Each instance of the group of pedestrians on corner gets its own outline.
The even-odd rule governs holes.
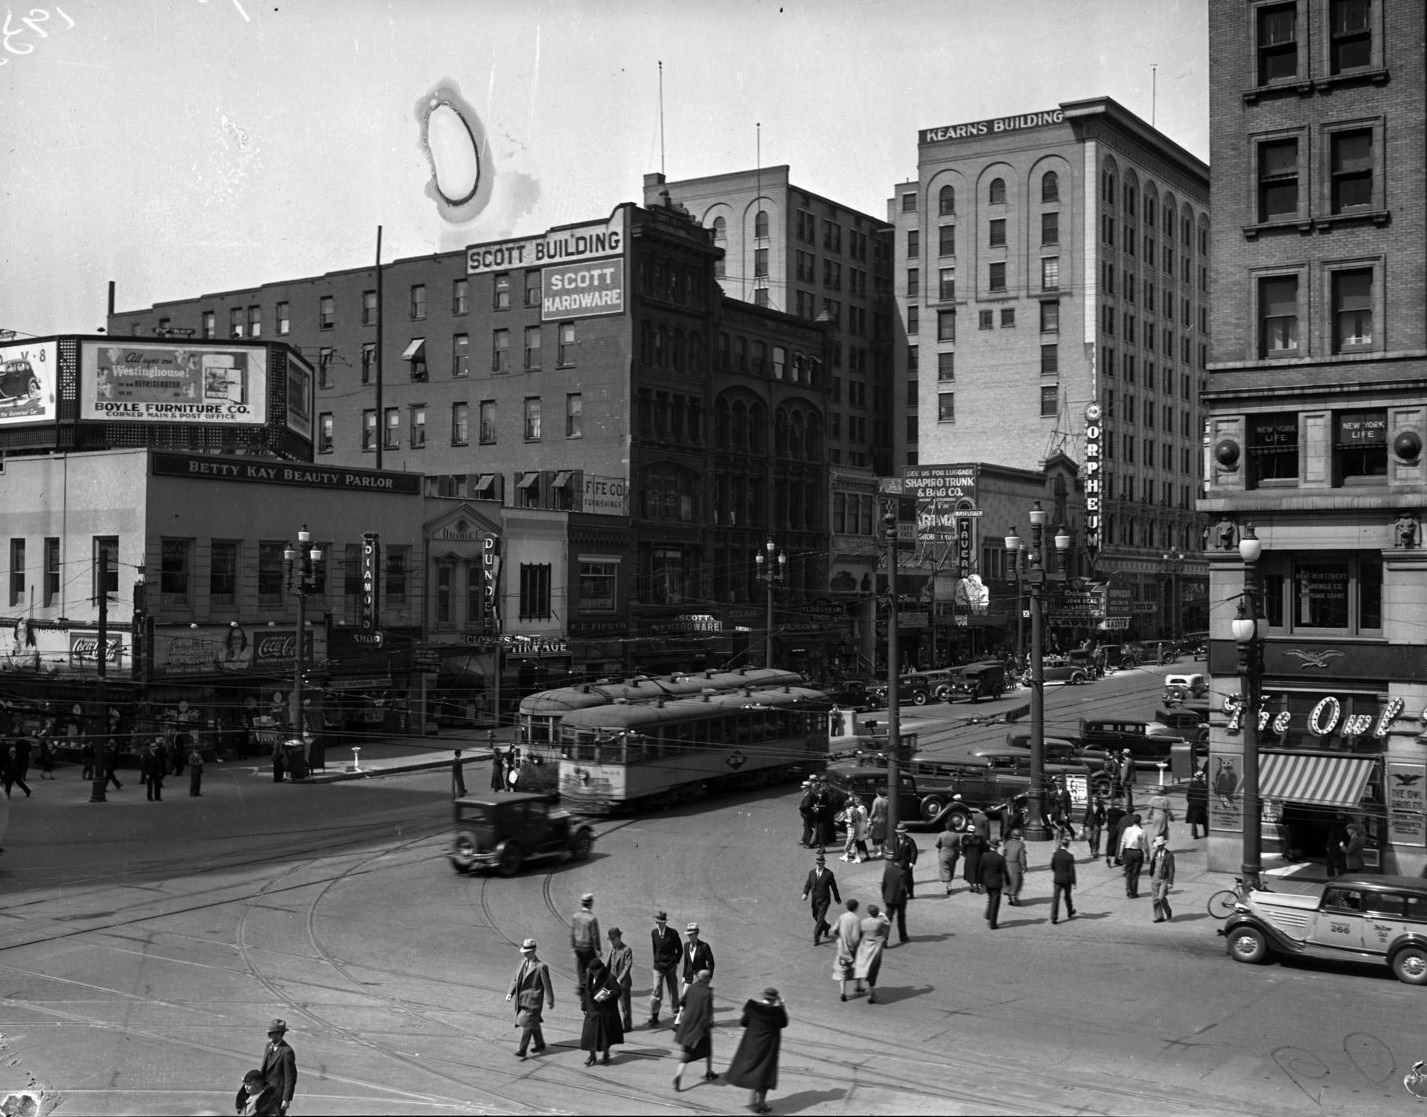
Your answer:
[[[647,1026],[658,1028],[664,995],[668,991],[679,1064],[672,1080],[676,1092],[682,1089],[682,1075],[690,1063],[705,1062],[704,1081],[715,1081],[712,1046],[714,953],[695,921],[687,923],[684,942],[669,925],[666,911],[657,911],[651,933],[652,986]],[[626,1033],[633,1030],[632,1003],[634,952],[617,926],[608,931],[609,951],[605,956],[593,893],[584,893],[571,921],[570,944],[575,961],[577,990],[583,1015],[580,1048],[588,1054],[584,1066],[611,1065],[611,1047],[625,1043]],[[768,988],[761,999],[750,999],[743,1007],[744,1034],[725,1080],[752,1090],[755,1111],[767,1113],[766,1091],[775,1088],[780,1035],[787,1022],[786,1010],[776,989]],[[527,937],[521,945],[522,960],[505,997],[514,1004],[520,1039],[515,1055],[521,1060],[548,1050],[542,1030],[544,1011],[554,1008],[554,989],[547,964],[538,959],[536,939]]]
[[[140,777],[145,786],[147,801],[161,801],[165,776],[171,772],[178,777],[187,766],[189,773],[189,797],[200,797],[204,760],[198,745],[185,734],[178,734],[168,749],[161,739],[155,738],[141,751],[139,759]]]
[[[288,1025],[281,1018],[270,1021],[261,1066],[247,1071],[235,1097],[235,1112],[241,1117],[280,1117],[288,1113],[296,1086],[297,1072],[295,1053],[286,1040]]]

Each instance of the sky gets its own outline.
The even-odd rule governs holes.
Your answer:
[[[0,28],[0,329],[26,336],[99,330],[104,324],[110,280],[118,310],[373,263],[379,225],[384,262],[604,217],[620,202],[641,200],[643,175],[663,169],[671,180],[786,163],[795,184],[881,218],[895,184],[915,177],[918,129],[1053,108],[1063,101],[1109,95],[1200,158],[1208,160],[1207,0],[732,0],[406,0],[400,4],[373,0],[64,0],[31,9],[26,0]],[[475,180],[476,154],[461,125],[479,138],[479,190],[463,206],[442,205],[433,177],[448,194],[463,195]]]

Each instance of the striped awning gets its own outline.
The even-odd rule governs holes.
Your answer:
[[[1358,807],[1377,758],[1345,755],[1262,753],[1260,759],[1260,798],[1339,807]]]

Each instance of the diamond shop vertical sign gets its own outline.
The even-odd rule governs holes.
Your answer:
[[[361,565],[361,629],[367,633],[378,630],[380,606],[379,600],[380,548],[378,533],[364,532],[362,538]]]

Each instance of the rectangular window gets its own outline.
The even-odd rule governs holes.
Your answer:
[[[211,311],[205,311],[202,315],[202,337],[206,339],[211,339],[216,337],[216,319],[215,312]],[[139,329],[136,324],[135,330]]]
[[[504,373],[509,371],[509,352],[510,338],[508,329],[497,329],[492,332],[492,359],[491,368],[493,373]]]
[[[465,333],[458,333],[453,335],[452,342],[452,376],[456,378],[466,378],[469,374],[469,335]]]
[[[1298,276],[1276,276],[1259,279],[1259,297],[1261,330],[1259,357],[1268,358],[1295,355],[1299,349],[1298,312]]]
[[[452,285],[452,315],[466,315],[469,311],[469,280],[463,277],[454,279]]]
[[[281,604],[285,579],[285,561],[284,554],[287,544],[279,541],[260,541],[258,545],[258,560],[257,587],[259,604],[263,606],[276,606]]]
[[[524,307],[540,307],[542,300],[542,272],[538,269],[527,269],[524,275]]]
[[[317,387],[322,388],[331,388],[334,383],[332,373],[332,366],[334,350],[331,346],[319,347],[317,365]]]
[[[240,542],[212,540],[210,551],[210,576],[209,595],[211,605],[232,607],[236,602],[237,598]]]
[[[44,541],[43,596],[43,603],[47,606],[54,604],[59,597],[61,584],[60,541],[59,537],[46,537]]]
[[[377,325],[378,316],[377,295],[376,290],[367,290],[362,293],[362,312],[361,321],[363,325]]]
[[[10,542],[10,586],[9,603],[12,607],[24,605],[26,592],[25,554],[26,540],[22,538],[13,538]]]
[[[397,449],[400,445],[400,409],[395,407],[385,409],[384,422],[384,438],[383,445],[384,449]]]
[[[509,273],[501,272],[495,274],[493,278],[493,309],[498,311],[510,309],[511,302],[510,278]]]
[[[1015,307],[1007,307],[1000,310],[1000,326],[1003,328],[1010,328],[1015,326]]]
[[[1004,247],[1006,243],[1006,220],[998,218],[989,221],[988,230],[988,243],[990,247]]]
[[[994,328],[994,312],[988,309],[978,311],[978,329],[987,330]]]
[[[583,433],[582,422],[582,393],[570,393],[566,395],[565,414],[565,438],[581,438]]]
[[[362,451],[375,451],[377,443],[377,412],[373,409],[367,409],[362,412]]]
[[[1059,243],[1059,211],[1049,211],[1041,213],[1041,245],[1054,245]]]
[[[229,336],[232,338],[243,338],[245,335],[244,312],[242,308],[231,308],[229,312],[230,316]]]
[[[528,371],[540,370],[541,366],[541,347],[542,331],[540,326],[527,326],[524,331],[524,368]]]
[[[519,567],[519,618],[524,619],[548,619],[551,615],[551,602],[552,568],[549,564],[523,564]]]
[[[950,382],[955,380],[954,369],[955,354],[951,352],[939,352],[938,357],[938,382]]]
[[[938,396],[938,422],[947,423],[955,421],[954,392],[940,392]]]
[[[938,227],[938,248],[940,256],[954,256],[956,252],[956,225],[943,225]]]
[[[456,446],[463,446],[469,444],[469,405],[465,402],[452,403],[451,412],[451,445]]]
[[[1251,486],[1267,483],[1290,481],[1298,477],[1299,426],[1296,413],[1275,413],[1250,416],[1248,422],[1248,481]]]
[[[262,336],[261,317],[261,310],[260,306],[249,306],[247,312],[248,337],[253,338],[258,338]]]
[[[401,545],[387,544],[385,551],[385,567],[384,590],[386,602],[393,605],[405,604],[409,590],[410,553],[411,549],[409,545]]]
[[[1372,38],[1370,22],[1371,0],[1330,0],[1329,20],[1330,48],[1330,72],[1334,74],[1370,67],[1372,62]]]
[[[955,310],[938,310],[937,315],[937,340],[942,341],[955,341]]]
[[[1296,3],[1280,4],[1257,8],[1257,29],[1256,43],[1258,62],[1258,83],[1262,85],[1295,77],[1298,70],[1298,45],[1296,27]]]
[[[1004,292],[1006,288],[1006,264],[1002,262],[994,262],[989,265],[988,282],[988,289],[993,292]]]
[[[767,277],[769,274],[769,250],[766,248],[755,248],[754,271],[755,277]]]
[[[189,596],[189,581],[191,569],[192,540],[164,538],[161,543],[160,591],[162,603],[166,605],[187,605]]]
[[[611,560],[606,561],[581,559],[579,566],[578,601],[580,613],[616,613],[618,605],[618,562]]]
[[[1041,345],[1040,370],[1043,375],[1058,373],[1058,348],[1055,344]]]
[[[940,268],[938,276],[938,295],[939,301],[953,301],[955,297],[955,268]]]
[[[479,442],[483,445],[492,445],[497,443],[496,418],[496,400],[484,400],[479,403]]]
[[[919,281],[920,273],[918,268],[908,268],[906,271],[907,297],[918,297],[920,292],[919,289]]]
[[[333,413],[319,413],[318,428],[318,444],[317,449],[319,453],[332,453],[334,447],[333,436],[334,426]]]
[[[576,362],[576,326],[574,322],[561,322],[558,327],[557,367],[572,367]]]
[[[423,448],[426,443],[426,406],[422,404],[412,404],[409,410],[409,424],[410,444],[412,448]]]
[[[1334,448],[1335,478],[1338,484],[1348,485],[1365,482],[1380,483],[1385,479],[1387,461],[1386,446],[1387,414],[1385,409],[1341,412],[1335,415]]]
[[[1041,286],[1043,290],[1055,290],[1059,288],[1059,257],[1047,257],[1041,259]]]
[[[1373,200],[1373,137],[1370,129],[1334,132],[1330,137],[1331,179],[1331,213],[1340,214],[1370,208]]]
[[[906,256],[910,259],[914,259],[919,258],[919,231],[914,229],[908,230],[906,238]]]
[[[1334,352],[1339,353],[1369,350],[1373,342],[1373,274],[1370,268],[1333,271],[1331,277],[1331,290],[1334,336]]]
[[[1040,388],[1040,416],[1045,417],[1052,417],[1058,415],[1059,389],[1057,385],[1045,385]]]
[[[1381,628],[1382,561],[1380,555],[1359,554],[1316,555],[1310,560],[1297,560],[1292,563],[1291,584],[1287,587],[1291,595],[1291,622],[1293,630],[1328,630],[1346,634],[1377,631]],[[1281,594],[1284,578],[1280,575],[1275,579],[1264,578],[1271,594],[1276,588]],[[1279,608],[1269,611],[1271,621],[1275,612],[1282,617],[1281,603]]]
[[[523,407],[524,419],[523,424],[523,437],[525,441],[539,441],[541,437],[541,397],[525,397]]]
[[[321,296],[319,302],[319,328],[325,330],[334,328],[335,322],[335,298],[331,296]]]
[[[424,284],[417,284],[410,287],[410,317],[414,320],[424,319],[426,315],[426,288]]]
[[[290,334],[291,325],[290,314],[290,304],[286,300],[276,303],[276,316],[277,332],[279,336],[286,336]]]
[[[1059,326],[1059,303],[1054,301],[1048,301],[1039,303],[1040,313],[1040,332],[1045,333],[1051,333],[1058,332]]]
[[[361,355],[361,384],[367,384],[373,382],[375,378],[375,370],[376,350],[375,343],[367,342],[362,344]]]

